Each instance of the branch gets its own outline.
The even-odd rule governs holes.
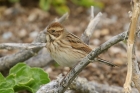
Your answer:
[[[95,18],[94,17],[94,10],[92,5],[91,8],[91,18],[90,22],[87,27],[84,33],[82,34],[81,39],[81,40],[87,44],[88,44],[91,37],[97,24],[99,21],[102,15],[102,13],[100,12],[97,14]]]
[[[26,63],[32,67],[44,67],[50,62],[54,60],[50,57],[50,55],[45,47],[44,49],[43,46],[44,48],[46,45],[46,43],[27,43],[29,44],[25,43],[1,43],[0,45],[0,49],[5,49],[9,50],[16,49],[26,49],[26,50],[30,49],[39,48],[43,48],[43,49],[40,50],[37,55],[35,55],[29,59],[24,62]]]
[[[135,86],[138,90],[140,93],[140,72],[137,60],[138,60],[138,57],[136,55],[136,50],[137,52],[136,48],[136,46],[133,50],[135,51],[133,51],[132,64],[132,80]],[[139,33],[135,33],[138,35],[139,37]],[[136,41],[136,37],[135,36],[135,41]],[[135,43],[136,43],[136,42],[135,42]]]
[[[83,93],[98,93],[96,90],[95,86],[91,85],[91,82],[88,82],[87,79],[79,77],[77,77],[71,84],[69,87],[71,90],[76,90],[76,92]],[[101,92],[100,91],[100,93],[101,93]]]
[[[135,54],[134,54],[132,68],[132,81],[133,81],[135,86],[138,90],[140,93],[140,73],[137,61],[137,58]]]
[[[1,43],[0,45],[0,49],[5,49],[9,50],[16,49],[30,49],[37,48],[41,48],[46,46],[46,43]]]
[[[115,86],[111,86],[104,84],[100,84],[96,82],[91,81],[87,81],[87,79],[79,77],[75,79],[69,87],[70,89],[78,91],[80,93],[123,93],[123,88],[121,87]],[[132,89],[132,93],[139,93],[136,89]]]
[[[29,66],[34,67],[44,67],[48,65],[49,63],[53,62],[53,60],[48,52],[46,48],[44,48],[40,50],[37,55],[36,55],[32,57],[26,61],[25,61]]]
[[[0,71],[3,71],[10,68],[15,65],[15,64],[19,62],[23,62],[30,58],[40,51],[42,48],[35,48],[31,49],[27,49],[29,50],[25,49],[24,49],[14,54],[10,55],[0,58]],[[45,36],[44,31],[45,33],[47,26],[44,30],[39,33],[37,37],[33,42],[33,44],[36,43],[45,43],[46,41],[46,34]],[[61,24],[68,16],[68,13],[66,14],[65,14],[58,20]]]
[[[61,83],[61,85],[59,84],[60,82],[62,80],[59,80],[59,82],[55,82],[55,83],[54,85],[50,87],[50,84],[51,82],[48,84],[45,85],[49,88],[44,89],[48,91],[44,93],[64,93],[64,92],[75,78],[82,70],[83,68],[87,66],[90,62],[92,60],[104,51],[106,50],[115,44],[125,39],[125,38],[127,34],[127,32],[123,32],[123,33],[117,35],[113,37],[109,40],[103,44],[102,45],[91,52],[80,62],[77,64],[75,68],[73,68],[63,80]],[[36,92],[39,93],[41,92]]]
[[[135,54],[133,52],[134,46],[134,42],[136,34],[137,27],[140,10],[140,1],[138,0],[133,0],[134,4],[132,14],[131,22],[129,32],[129,36],[127,42],[127,56],[128,60],[126,61],[128,61],[127,72],[126,80],[124,84],[124,89],[125,93],[130,93],[131,91],[131,86],[130,86],[132,78],[132,64],[133,62],[132,61],[133,57],[131,57]]]
[[[73,81],[69,87],[72,92],[68,92],[69,93],[78,93],[76,92],[81,93],[123,93],[123,87],[114,86],[110,86],[105,84],[101,84],[96,82],[91,81],[87,81],[87,79],[85,78],[79,77],[77,78]],[[54,93],[49,91],[51,90],[49,89],[54,89],[58,87],[60,85],[57,85],[60,80],[58,80],[63,77],[59,77],[59,79],[55,80],[52,81],[48,84],[42,86],[37,92],[38,93]],[[136,90],[138,89],[132,88],[132,93],[140,93]],[[68,90],[65,92],[63,93],[67,93]]]

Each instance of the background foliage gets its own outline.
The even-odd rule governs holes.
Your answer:
[[[104,4],[103,6],[103,3],[99,2],[96,0],[97,1],[93,0],[39,0],[38,3],[39,6],[42,10],[47,11],[48,11],[52,8],[59,14],[61,15],[67,12],[70,12],[70,10],[67,4],[70,2],[71,2],[77,5],[88,8],[89,7],[92,5],[94,5],[96,7],[103,8]],[[20,2],[20,0],[9,0],[10,3],[15,3]]]

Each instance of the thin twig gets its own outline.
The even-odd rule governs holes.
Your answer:
[[[94,17],[94,6],[91,6],[91,19],[95,18]]]
[[[15,49],[30,49],[37,48],[41,48],[46,46],[46,43],[1,43],[0,45],[0,49],[6,49],[10,50]]]
[[[95,18],[94,17],[94,10],[92,5],[91,10],[91,19],[85,31],[81,36],[81,40],[87,44],[89,44],[89,41],[93,33],[96,26],[100,19],[102,15],[102,13],[100,12],[97,14]]]

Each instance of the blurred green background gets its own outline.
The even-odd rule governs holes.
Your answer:
[[[48,11],[52,9],[56,11],[55,12],[59,14],[60,15],[64,14],[65,13],[70,11],[69,7],[69,3],[72,3],[78,6],[81,6],[87,8],[91,6],[92,5],[96,7],[103,8],[104,5],[102,5],[104,4],[96,0],[29,0],[31,1],[27,0],[0,0],[0,5],[3,6],[3,5],[10,6],[14,4],[15,3],[19,3],[24,6],[31,6],[38,7],[45,11]]]

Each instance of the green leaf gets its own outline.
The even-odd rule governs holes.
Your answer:
[[[4,89],[11,88],[15,85],[15,81],[13,80],[14,76],[12,75],[8,76],[5,80],[4,78],[4,81],[0,82],[0,89]]]
[[[39,89],[40,86],[39,85],[45,84],[49,82],[50,82],[50,80],[47,73],[41,69],[39,68],[37,68],[33,67],[35,68],[31,68],[32,76],[33,77],[35,81],[36,81],[38,82],[33,82],[35,83],[30,86],[34,89],[34,93],[35,92]]]
[[[16,83],[14,79],[15,79],[15,75],[12,74],[8,76],[7,75],[6,80],[7,84],[9,84],[12,89],[13,85],[14,87]]]
[[[50,80],[47,73],[46,73],[40,68],[32,68],[27,65],[23,63],[19,63],[12,68],[11,69],[8,76],[5,79],[1,73],[0,76],[0,89],[3,90],[12,89],[16,91],[16,92],[22,90],[27,90],[33,93],[35,93],[42,84],[45,84],[49,82]],[[9,93],[8,91],[7,93]]]
[[[40,8],[46,11],[50,10],[49,9],[51,4],[51,0],[40,0],[39,3]]]
[[[17,92],[23,90],[27,90],[33,93],[35,93],[31,87],[30,86],[22,85],[19,84],[19,85],[14,86],[14,90]]]
[[[0,85],[0,89],[3,89],[12,88],[10,84],[9,83],[5,81],[6,82],[1,82]]]
[[[0,89],[0,93],[15,93],[13,89],[12,88],[9,88],[5,89]]]
[[[104,4],[103,6],[103,3],[95,1],[96,0],[72,0],[72,2],[78,5],[86,7],[94,6],[98,7],[103,8]]]
[[[11,68],[9,74],[15,74],[15,75],[23,69],[27,68],[25,67],[30,67],[23,63],[19,63],[17,64],[13,67]]]
[[[30,71],[30,67],[23,64],[23,68],[22,66],[21,68],[16,74],[16,75],[15,79],[17,83],[21,83],[26,84],[30,81],[32,80],[30,80],[32,76],[32,75]],[[21,64],[20,63],[20,65],[21,65]]]
[[[17,91],[23,90],[27,90],[31,92],[33,92],[33,89],[29,86],[31,85],[35,82],[37,82],[32,78],[28,77],[24,76],[26,77],[22,77],[16,78],[17,83],[14,87],[14,90]]]
[[[0,73],[0,83],[4,81],[5,81],[5,80],[4,76]]]
[[[69,12],[69,8],[67,6],[63,5],[59,6],[55,6],[55,9],[58,14],[62,15],[67,12]]]

